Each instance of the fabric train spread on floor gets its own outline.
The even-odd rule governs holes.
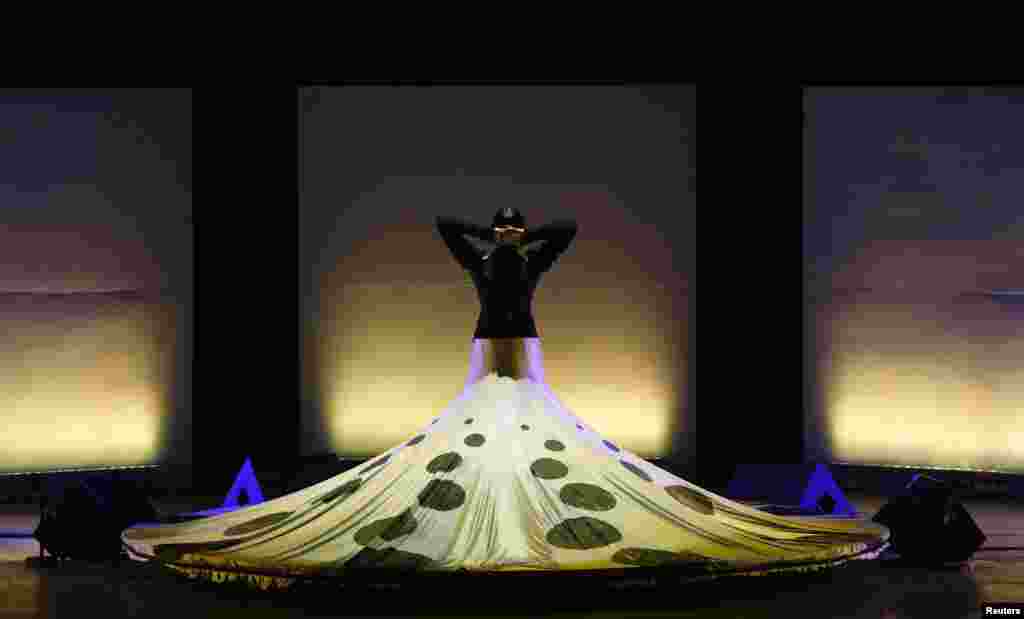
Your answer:
[[[289,495],[227,513],[184,523],[127,529],[121,538],[132,553],[194,576],[216,574],[223,580],[242,578],[261,587],[284,587],[306,576],[343,577],[362,568],[440,571],[588,570],[683,565],[699,577],[815,569],[880,551],[890,536],[887,528],[867,520],[826,517],[786,517],[769,514],[707,491],[652,464],[605,438],[561,403],[544,379],[539,342],[528,304],[518,303],[509,323],[502,323],[496,304],[507,303],[509,286],[530,297],[540,273],[549,268],[575,234],[575,226],[526,233],[518,241],[544,252],[531,261],[530,250],[513,252],[527,265],[519,269],[496,269],[482,264],[496,258],[492,231],[438,220],[443,236],[462,266],[477,274],[478,287],[506,288],[489,292],[490,313],[479,322],[465,390],[420,432],[363,465]],[[491,244],[480,247],[458,239],[467,230]]]

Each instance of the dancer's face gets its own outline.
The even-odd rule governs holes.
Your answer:
[[[525,234],[525,228],[521,228],[513,226],[496,226],[494,229],[496,240],[500,242],[519,243]]]

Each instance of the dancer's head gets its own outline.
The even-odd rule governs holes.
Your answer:
[[[511,207],[500,209],[493,218],[492,226],[495,233],[495,238],[500,242],[508,242],[517,243],[521,241],[526,231],[525,220],[521,213],[516,209]]]

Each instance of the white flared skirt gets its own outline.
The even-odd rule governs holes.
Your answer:
[[[466,385],[461,395],[409,439],[362,465],[300,491],[229,513],[186,523],[126,529],[121,538],[137,557],[159,560],[187,574],[224,580],[244,579],[261,587],[284,586],[303,576],[339,576],[363,567],[484,571],[529,570],[572,570],[683,565],[703,579],[732,574],[814,569],[879,551],[889,539],[889,529],[867,520],[826,517],[786,517],[769,514],[705,490],[654,465],[613,443],[562,404],[545,382],[539,338],[474,341]]]

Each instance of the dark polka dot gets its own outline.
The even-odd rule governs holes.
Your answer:
[[[611,560],[620,564],[644,567],[651,567],[681,563],[702,562],[709,562],[707,558],[694,553],[684,552],[673,552],[655,549],[639,548],[624,548],[616,552]]]
[[[451,472],[461,464],[463,460],[460,454],[453,452],[449,452],[433,458],[427,466],[428,473]]]
[[[421,506],[441,511],[448,511],[459,507],[464,504],[466,496],[465,490],[458,484],[452,481],[432,479],[418,497],[419,502]]]
[[[566,504],[573,507],[596,511],[606,511],[615,507],[616,499],[611,493],[595,485],[583,483],[572,483],[564,485],[560,492],[560,498]]]
[[[213,552],[226,549],[241,543],[247,540],[233,540],[229,541],[225,541],[201,543],[165,544],[155,546],[154,551],[155,555],[159,560],[167,562],[175,562],[180,560],[187,554]]]
[[[362,479],[358,478],[350,481],[320,497],[317,501],[324,503],[329,503],[340,497],[346,498],[358,490],[362,484]]]
[[[622,535],[613,525],[591,517],[581,517],[568,519],[552,528],[546,535],[546,539],[551,545],[568,549],[592,549],[610,545],[622,541]]]
[[[484,444],[486,438],[481,434],[475,433],[466,437],[465,444],[472,447],[478,447]]]
[[[667,486],[665,489],[676,501],[690,508],[703,514],[710,514],[714,511],[711,499],[701,493],[681,485],[675,485],[673,486]]]
[[[565,449],[565,445],[559,441],[555,440],[549,440],[545,442],[545,447],[550,450],[555,451],[561,451]]]
[[[470,418],[465,421],[466,426],[473,423],[473,418]]]
[[[568,467],[560,461],[548,458],[541,458],[532,463],[531,470],[535,476],[544,479],[557,479],[565,477],[568,473]]]
[[[294,512],[279,512],[256,518],[232,527],[224,531],[224,535],[239,535],[264,529],[272,525],[276,524],[289,517]]]
[[[364,474],[375,468],[379,467],[385,464],[389,461],[391,456],[389,454],[371,463],[362,470]]]
[[[576,426],[579,430],[583,430],[584,429],[581,425],[577,424],[577,426]]]
[[[398,538],[411,533],[416,529],[417,523],[409,509],[395,517],[381,519],[359,529],[354,536],[356,542],[364,546],[369,544],[374,540],[378,538],[388,541],[392,541]]]
[[[522,430],[526,431],[529,430],[529,426],[527,425],[521,425]]]
[[[372,548],[364,548],[345,563],[345,568],[359,569],[364,568],[376,568],[396,570],[417,570],[427,568],[434,563],[432,559],[423,555],[390,548],[379,550]]]
[[[637,466],[629,462],[621,461],[621,463],[625,468],[633,473],[645,481],[650,482],[652,481],[652,478],[644,471]]]
[[[604,440],[603,443],[610,449],[616,452],[619,452],[620,450],[616,445],[607,440]]]
[[[410,440],[407,444],[407,446],[413,446],[418,444],[425,440],[426,436],[424,435],[419,435]]]
[[[439,418],[435,418],[431,423],[431,425],[436,424],[439,420]]]

